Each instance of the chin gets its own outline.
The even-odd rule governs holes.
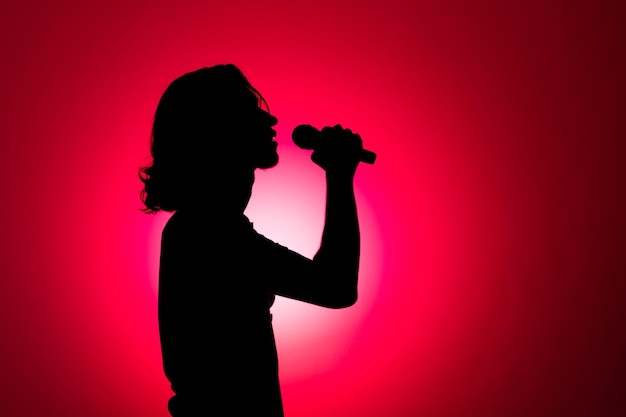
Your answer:
[[[279,158],[278,154],[274,152],[273,154],[263,156],[257,160],[257,165],[256,163],[257,168],[264,169],[272,168],[278,164]]]

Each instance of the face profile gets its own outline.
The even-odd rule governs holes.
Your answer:
[[[255,100],[250,100],[250,108],[242,111],[242,120],[234,126],[231,140],[238,143],[246,157],[250,159],[250,163],[256,168],[266,169],[274,166],[278,163],[279,157],[277,151],[278,144],[275,140],[276,132],[273,128],[277,123],[278,119],[269,113],[269,109],[265,109],[256,103],[256,96],[254,96]]]

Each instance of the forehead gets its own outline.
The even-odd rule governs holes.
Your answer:
[[[251,87],[247,87],[243,88],[238,88],[229,92],[223,91],[223,100],[228,102],[233,105],[240,106],[248,108],[252,107],[267,110],[267,103],[260,93],[255,89]]]
[[[269,107],[266,101],[257,89],[245,80],[236,80],[231,82],[211,85],[203,95],[203,97],[211,110],[223,115],[240,113],[245,114],[256,111],[260,109],[269,113]]]
[[[269,108],[267,102],[263,97],[258,90],[251,86],[247,88],[247,93],[248,97],[247,100],[249,100],[250,104],[255,106],[268,112],[269,112]]]
[[[230,105],[252,106],[257,107],[267,106],[266,102],[259,91],[239,69],[231,65],[210,68],[203,72],[199,83],[207,87],[206,92],[214,96],[216,100],[226,102]]]

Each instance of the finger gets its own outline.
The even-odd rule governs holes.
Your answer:
[[[327,134],[332,131],[333,131],[333,127],[327,126],[326,126],[321,129],[322,134],[323,133],[326,133]]]

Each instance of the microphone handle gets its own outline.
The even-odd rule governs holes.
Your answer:
[[[362,149],[360,155],[360,161],[368,164],[372,164],[375,162],[377,154],[371,151],[366,149]]]

